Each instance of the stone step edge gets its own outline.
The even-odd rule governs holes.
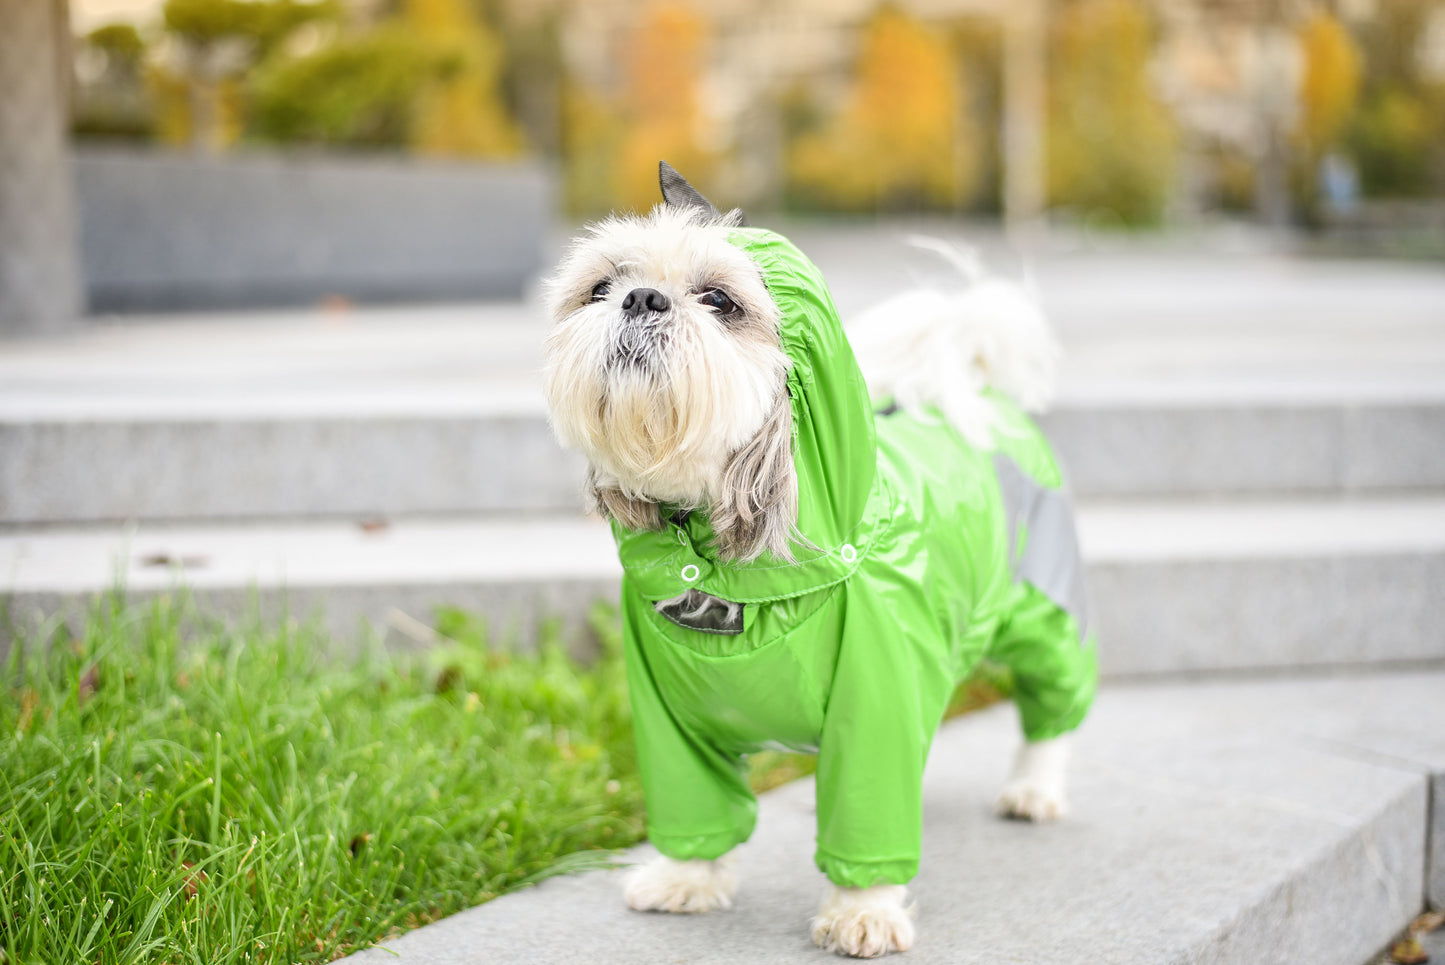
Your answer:
[[[341,643],[376,637],[407,647],[435,642],[426,624],[439,607],[454,606],[484,615],[497,638],[527,648],[555,620],[578,654],[594,652],[588,619],[597,600],[616,600],[621,572],[607,528],[596,520],[551,518],[542,520],[403,521],[370,532],[354,525],[312,524],[262,530],[143,527],[129,536],[111,531],[9,531],[0,536],[0,645],[46,621],[79,619],[92,599],[119,586],[136,601],[163,595],[189,596],[203,612],[234,619],[307,618]],[[1426,663],[1445,660],[1445,593],[1445,498],[1417,501],[1329,504],[1083,507],[1081,525],[1091,590],[1090,625],[1098,632],[1101,672],[1114,677]]]
[[[210,391],[149,396],[129,393],[56,398],[0,397],[0,428],[99,426],[156,426],[208,424],[407,421],[468,422],[500,420],[546,422],[545,403],[532,375],[516,375],[469,390],[412,391],[388,393],[374,386],[303,392],[274,390],[226,396]],[[1388,410],[1437,412],[1445,409],[1445,388],[1427,384],[1399,386],[1364,384],[1291,385],[1213,382],[1198,385],[1124,379],[1061,390],[1043,420],[1120,413],[1198,414],[1217,413],[1231,416],[1288,413],[1309,416]]]
[[[401,518],[396,520],[234,523],[190,526],[167,524],[0,527],[0,592],[80,592],[105,589],[119,580],[132,589],[165,589],[181,579],[197,589],[242,585],[300,587],[363,584],[378,581],[424,584],[461,580],[508,583],[555,579],[614,579],[620,572],[609,530],[599,519],[578,516],[536,515]],[[1096,566],[1204,561],[1304,559],[1445,552],[1445,494],[1387,499],[1198,502],[1178,501],[1089,501],[1079,505],[1078,523],[1085,562]]]
[[[978,782],[998,779],[1005,770],[1000,746],[1012,736],[1012,714],[1000,707],[944,725],[930,759],[925,811],[925,864],[913,890],[921,905],[919,943],[907,960],[977,962],[1020,959],[1055,965],[1104,960],[1127,965],[1168,960],[1244,965],[1260,961],[1310,961],[1328,965],[1363,965],[1426,904],[1445,907],[1445,797],[1445,746],[1418,752],[1378,743],[1378,732],[1360,741],[1327,732],[1285,739],[1258,705],[1282,697],[1275,718],[1328,712],[1355,681],[1281,681],[1232,687],[1235,693],[1254,691],[1254,701],[1221,701],[1264,733],[1234,755],[1266,766],[1276,754],[1322,768],[1323,788],[1362,767],[1354,782],[1371,794],[1371,803],[1346,815],[1312,798],[1294,801],[1271,786],[1255,789],[1220,786],[1208,753],[1218,738],[1166,718],[1170,710],[1183,706],[1181,717],[1219,718],[1221,732],[1241,729],[1233,714],[1199,713],[1211,694],[1229,693],[1230,685],[1162,686],[1103,690],[1096,712],[1103,717],[1117,698],[1146,704],[1135,716],[1164,724],[1161,735],[1136,729],[1125,741],[1199,745],[1173,761],[1143,758],[1136,774],[1118,766],[1130,755],[1100,743],[1121,738],[1118,720],[1099,740],[1087,720],[1074,756],[1074,786],[1097,772],[1119,789],[1108,796],[1149,812],[1152,796],[1187,795],[1192,782],[1210,788],[1181,813],[1222,811],[1216,822],[1235,821],[1238,836],[1260,836],[1248,813],[1275,810],[1291,819],[1316,821],[1313,844],[1288,862],[1270,861],[1267,883],[1251,868],[1220,902],[1218,859],[1203,854],[1200,893],[1193,874],[1171,873],[1156,864],[1170,847],[1142,844],[1091,812],[1088,797],[1062,825],[1036,828],[977,823],[956,854],[929,854],[929,843],[938,838],[938,804],[958,794],[953,780],[946,795],[937,794],[940,763],[955,764],[961,746]],[[740,902],[733,912],[705,917],[632,914],[621,908],[619,872],[594,872],[544,882],[382,943],[345,960],[353,965],[391,960],[416,965],[467,965],[496,959],[501,950],[526,944],[529,961],[543,965],[571,961],[579,940],[591,937],[589,960],[607,965],[641,952],[668,952],[668,960],[807,962],[828,960],[806,945],[806,922],[797,907],[821,889],[821,878],[798,866],[797,839],[811,840],[809,782],[805,779],[764,795],[755,840],[739,850]],[[1088,903],[1092,890],[1121,888],[1113,874],[1158,883],[1144,891],[1107,897],[1093,915],[1059,908],[1035,873],[1010,874],[1029,854],[998,871],[968,860],[984,839],[1010,835],[1010,846],[1057,830],[1061,836],[1059,861],[1048,877],[1064,876],[1070,905]],[[972,874],[1003,882],[985,909],[938,908],[940,882]],[[1107,835],[1132,846],[1100,878],[1075,881],[1081,837]],[[1358,678],[1372,705],[1393,694],[1408,707],[1432,686],[1445,687],[1445,673],[1425,681],[1379,676]],[[621,855],[623,864],[647,860],[654,852],[644,844]],[[991,926],[1000,910],[1024,915],[1016,925]],[[751,907],[743,904],[750,888],[767,890]],[[1145,836],[1159,833],[1158,819],[1142,822]],[[1301,711],[1300,690],[1319,695]],[[1167,836],[1189,836],[1182,824]]]

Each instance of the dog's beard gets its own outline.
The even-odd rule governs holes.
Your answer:
[[[788,536],[796,520],[796,487],[790,451],[791,411],[784,385],[789,361],[779,345],[777,311],[754,264],[726,239],[727,225],[660,208],[646,219],[617,219],[601,224],[567,256],[550,286],[555,325],[546,342],[544,386],[555,430],[564,444],[582,450],[591,465],[591,489],[600,509],[636,529],[660,526],[656,504],[708,510],[725,557],[750,560],[766,550],[787,556]],[[649,291],[659,293],[668,305],[657,311],[625,311],[627,296]],[[733,310],[720,312],[713,292],[722,293]]]

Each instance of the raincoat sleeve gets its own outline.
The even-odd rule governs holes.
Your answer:
[[[906,883],[917,874],[922,834],[922,775],[930,744],[952,687],[949,674],[939,661],[925,659],[921,669],[915,639],[899,630],[899,621],[907,616],[927,620],[909,606],[915,600],[893,600],[888,608],[873,594],[852,593],[820,742],[817,773],[818,840],[815,862],[834,885],[854,887]]]
[[[625,658],[641,777],[646,807],[649,838],[660,853],[675,859],[717,859],[750,836],[756,823],[756,800],[748,783],[742,755],[727,753],[685,726],[671,711],[659,687],[645,639],[653,632],[636,608],[648,604],[623,586]],[[667,646],[667,641],[655,640],[656,645]]]

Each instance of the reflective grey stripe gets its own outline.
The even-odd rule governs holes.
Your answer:
[[[1001,452],[994,452],[993,462],[1006,513],[1011,566],[1015,580],[1027,581],[1057,606],[1074,618],[1081,644],[1088,634],[1088,604],[1083,568],[1070,500],[1065,490],[1045,488],[1023,471],[1013,459]],[[1017,543],[1021,527],[1026,531],[1025,543],[1020,553]]]

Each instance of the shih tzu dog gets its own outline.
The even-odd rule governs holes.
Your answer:
[[[611,525],[624,569],[622,601],[627,669],[651,840],[662,856],[631,873],[625,898],[635,909],[699,913],[731,907],[735,884],[726,854],[750,836],[757,813],[743,761],[765,747],[817,753],[817,865],[832,883],[811,930],[820,948],[870,958],[911,947],[915,933],[905,887],[917,871],[921,839],[921,778],[930,743],[957,682],[984,659],[1008,667],[1025,739],[996,808],[1004,816],[1044,821],[1064,813],[1065,742],[1093,699],[1095,666],[1072,516],[1056,459],[1025,411],[1046,402],[1058,352],[1040,312],[1018,286],[984,277],[962,260],[967,285],[955,292],[913,291],[875,308],[844,331],[821,273],[789,240],[720,212],[665,163],[660,167],[663,202],[649,216],[605,219],[574,244],[548,285],[553,326],[545,342],[545,390],[555,434],[587,457],[589,499]]]

